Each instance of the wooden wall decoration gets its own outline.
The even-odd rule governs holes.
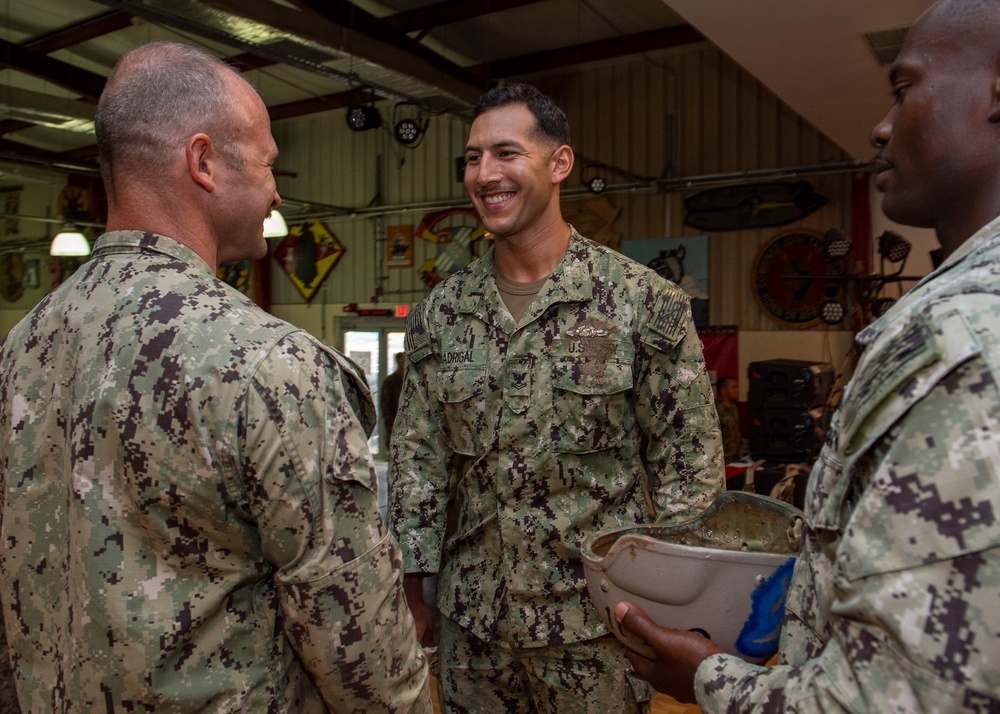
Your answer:
[[[317,291],[344,254],[346,250],[331,230],[319,220],[289,226],[289,233],[279,244],[274,252],[274,257],[307,303],[314,297]]]
[[[449,275],[463,268],[486,252],[489,244],[487,240],[480,240],[489,234],[482,224],[476,211],[470,208],[461,208],[431,212],[425,215],[418,226],[416,232],[417,236],[437,245],[435,256],[425,261],[417,270],[423,282],[431,287],[441,281]]]
[[[839,271],[837,260],[826,257],[823,235],[815,230],[795,229],[776,234],[760,251],[754,265],[753,274],[755,299],[770,318],[786,326],[805,328],[820,324],[822,305],[829,300],[843,300],[845,283],[828,280],[821,276],[833,275]]]
[[[814,191],[812,185],[805,181],[793,182],[773,182],[719,187],[698,193],[684,200],[686,224],[700,230],[713,231],[730,231],[786,225],[811,214],[827,203],[827,198]]]

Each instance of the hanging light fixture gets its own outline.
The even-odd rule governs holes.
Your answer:
[[[606,179],[600,176],[596,176],[587,181],[587,186],[590,192],[596,194],[601,194],[606,190],[607,186]]]
[[[413,102],[403,101],[396,104],[393,109],[393,122],[394,126],[393,133],[394,137],[399,144],[407,148],[415,148],[423,137],[429,125],[429,120],[423,107]],[[408,111],[412,116],[403,116]]]
[[[378,128],[382,126],[382,119],[378,110],[374,105],[375,94],[370,90],[352,90],[349,100],[349,105],[346,117],[347,124],[351,130],[360,132]],[[359,93],[367,92],[372,104],[360,104],[355,96]]]
[[[833,228],[828,230],[824,233],[823,246],[824,251],[827,257],[836,259],[845,257],[850,252],[852,245],[844,232],[839,229]]]
[[[285,237],[288,233],[287,223],[280,212],[276,209],[272,209],[264,221],[263,226],[263,238],[270,238]]]
[[[892,306],[897,301],[893,298],[881,297],[872,301],[871,306],[872,315],[877,318],[883,316]]]
[[[829,325],[835,325],[841,322],[846,317],[846,306],[838,300],[828,300],[821,305],[820,311],[820,315],[823,322]]]
[[[878,253],[884,258],[890,261],[890,263],[904,263],[911,249],[911,243],[897,233],[886,229],[878,238]]]
[[[396,123],[394,129],[394,135],[397,142],[405,146],[413,145],[420,137],[422,133],[415,120],[409,118],[405,118]]]
[[[50,255],[62,257],[78,257],[90,255],[91,249],[86,236],[75,227],[68,227],[55,235],[50,247]]]

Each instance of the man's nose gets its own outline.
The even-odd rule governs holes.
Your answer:
[[[885,146],[891,137],[893,118],[895,107],[892,107],[886,114],[879,123],[876,124],[870,135],[870,142],[874,148],[879,149]]]

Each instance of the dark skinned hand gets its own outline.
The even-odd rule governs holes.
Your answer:
[[[650,659],[627,648],[626,654],[636,673],[651,684],[657,691],[670,695],[680,702],[695,703],[694,680],[695,672],[703,660],[712,655],[724,651],[698,633],[660,627],[639,608],[631,603],[619,602],[615,609],[615,617],[624,629],[645,642],[655,653],[654,659]]]

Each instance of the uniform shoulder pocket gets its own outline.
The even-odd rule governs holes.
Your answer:
[[[958,366],[981,352],[980,344],[960,313],[952,312],[938,318],[933,326],[924,314],[911,315],[900,329],[888,331],[879,338],[877,348],[866,352],[840,407],[842,424],[841,442],[845,455],[862,453],[938,383]]]

